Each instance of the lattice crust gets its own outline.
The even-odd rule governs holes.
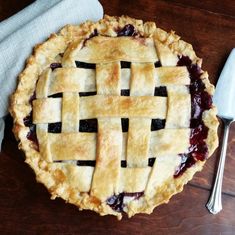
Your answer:
[[[114,195],[122,193],[145,193],[140,199],[124,198],[125,210],[129,216],[142,212],[150,213],[156,205],[167,202],[172,195],[181,190],[184,184],[189,180],[196,171],[200,170],[204,162],[198,162],[178,178],[172,178],[181,160],[178,154],[187,153],[190,143],[191,96],[189,90],[190,76],[186,66],[176,66],[180,56],[185,55],[200,66],[202,61],[197,58],[190,44],[180,40],[173,32],[168,33],[156,27],[152,21],[146,23],[126,17],[117,18],[107,16],[97,23],[87,22],[79,26],[67,26],[57,35],[52,35],[48,41],[36,47],[35,53],[28,61],[27,67],[20,76],[18,88],[12,99],[10,110],[14,118],[14,132],[20,140],[20,146],[26,153],[26,161],[35,170],[38,180],[46,185],[54,198],[59,196],[83,209],[93,209],[102,215],[113,214],[121,218],[121,213],[115,211],[107,204],[107,200]],[[203,119],[209,130],[206,141],[210,156],[217,145],[216,129],[218,124],[215,115],[215,107],[203,114]],[[24,126],[23,119],[30,113],[31,107],[28,101],[35,91],[36,97],[32,103],[32,120],[36,127],[39,152],[35,149],[35,144],[26,138],[29,128]],[[80,132],[80,120],[97,119],[97,132]],[[117,29],[121,29],[129,24],[133,25],[138,36],[117,37]],[[164,120],[165,129],[151,130],[151,124],[155,119]],[[61,131],[57,133],[48,133],[49,125],[57,122],[61,123]],[[208,93],[213,94],[213,86],[208,82],[207,74],[203,73],[203,80]],[[164,86],[168,94],[164,96],[155,94],[155,89]],[[129,122],[127,133],[122,131],[122,121],[128,118]],[[95,162],[95,166],[83,166],[76,163],[80,161]],[[76,62],[89,63],[89,68],[78,68]],[[61,63],[62,66],[53,70],[48,66],[52,63]],[[122,68],[122,61],[131,62],[130,67]],[[122,90],[129,90],[129,96],[122,96]],[[153,167],[149,166],[150,159],[155,159]],[[83,92],[93,94],[90,96],[81,96]],[[160,60],[161,67],[154,66]],[[122,167],[123,161],[127,166]]]

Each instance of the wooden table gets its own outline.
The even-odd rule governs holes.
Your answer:
[[[231,129],[223,186],[223,211],[216,215],[210,215],[205,207],[214,177],[219,156],[218,149],[205,166],[203,172],[196,174],[194,178],[185,188],[183,192],[173,197],[169,204],[160,206],[150,215],[138,215],[130,219],[124,218],[121,222],[110,216],[101,217],[93,212],[87,211],[80,212],[73,206],[65,203],[60,199],[51,202],[49,192],[40,184],[36,183],[34,173],[24,162],[24,154],[17,149],[17,143],[11,133],[12,121],[8,116],[4,140],[0,157],[0,234],[105,234],[227,234],[235,234],[235,144],[235,125]],[[230,0],[206,0],[202,1],[184,0],[153,0],[127,0],[123,1],[117,0],[110,1],[106,0],[101,0],[106,14],[115,15],[127,15],[149,21],[155,21],[158,26],[168,31],[173,29],[186,41],[192,43],[199,57],[204,57],[203,68],[209,72],[211,80],[215,85],[224,62],[230,51],[235,45],[235,2]],[[0,0],[0,20],[7,18],[31,2],[30,0],[12,1]]]

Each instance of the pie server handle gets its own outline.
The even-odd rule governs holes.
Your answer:
[[[207,209],[213,214],[216,214],[222,210],[222,203],[221,199],[222,189],[222,183],[224,170],[226,155],[227,145],[229,130],[230,124],[232,123],[233,119],[221,117],[222,122],[223,120],[224,126],[224,134],[223,136],[222,147],[219,162],[218,168],[215,181],[213,187],[210,197],[207,204],[206,205]]]

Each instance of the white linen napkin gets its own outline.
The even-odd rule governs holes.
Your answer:
[[[48,1],[44,0],[38,0],[10,18],[1,22],[0,25],[0,101],[0,150],[4,131],[4,123],[3,118],[7,113],[9,96],[15,90],[18,75],[24,67],[26,58],[32,53],[33,46],[43,41],[49,37],[51,33],[56,32],[62,27],[67,24],[78,24],[88,20],[97,21],[103,17],[103,9],[98,0],[52,0]]]

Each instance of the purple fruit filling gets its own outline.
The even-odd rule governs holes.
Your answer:
[[[98,124],[97,119],[83,119],[85,120],[80,120],[79,127],[79,132],[97,132]]]
[[[28,132],[26,137],[27,137],[28,140],[32,141],[35,145],[35,150],[39,151],[39,145],[36,133],[36,125],[32,124],[34,125],[29,126],[30,131]]]
[[[48,126],[48,132],[51,133],[61,133],[61,130],[62,126],[61,122],[56,122],[58,123],[49,123]]]
[[[62,98],[63,96],[63,94],[61,93],[58,93],[48,96],[48,98]]]
[[[161,67],[161,62],[160,61],[156,61],[154,64],[155,68],[160,67]]]
[[[121,92],[121,96],[130,96],[130,90],[128,89],[122,89]]]
[[[157,130],[164,129],[165,125],[165,119],[152,119],[151,124],[151,131],[156,131]]]
[[[128,132],[129,126],[129,118],[121,118],[122,132]]]
[[[94,29],[93,33],[90,34],[89,39],[93,38],[94,37],[99,35],[98,32],[98,30],[96,29]]]
[[[32,120],[32,112],[30,112],[30,114],[23,119],[24,125],[27,127],[29,127],[33,125]]]
[[[190,76],[191,82],[189,87],[191,96],[191,115],[190,126],[191,130],[190,139],[190,146],[187,153],[179,154],[181,158],[181,163],[174,175],[175,178],[181,175],[190,167],[195,164],[198,160],[203,161],[208,157],[208,149],[207,145],[205,141],[207,137],[208,133],[208,129],[203,122],[202,117],[203,112],[210,109],[212,106],[212,98],[210,94],[205,90],[205,85],[200,78],[202,73],[201,68],[197,65],[192,63],[189,57],[185,56],[180,57],[178,62],[178,66],[187,66]]]
[[[76,67],[79,68],[91,69],[95,69],[96,68],[96,64],[92,63],[88,63],[79,61],[75,61]]]
[[[119,64],[121,64],[121,68],[131,68],[131,62],[124,61],[120,61],[122,62]]]
[[[154,165],[156,158],[149,158],[148,161],[148,166],[152,167]]]
[[[33,99],[34,101],[36,98],[36,92],[34,92],[32,96],[31,96],[29,100],[29,104],[32,106]]]
[[[136,200],[138,199],[144,195],[144,192],[141,192],[129,193],[124,192],[117,195],[114,195],[107,199],[106,203],[114,210],[118,212],[122,212],[125,210],[123,210],[125,206],[124,199],[128,197],[134,199],[132,200]]]
[[[97,94],[97,92],[79,92],[79,95],[80,97],[85,96],[93,96]]]
[[[88,40],[89,40],[94,37],[99,35],[98,31],[96,28],[89,36],[89,37],[84,40],[82,47],[85,47]]]
[[[26,127],[29,127],[29,131],[26,136],[28,140],[32,141],[35,145],[35,148],[38,152],[39,150],[39,146],[36,134],[36,125],[33,124],[32,119],[33,121],[32,116],[32,112],[30,112],[30,114],[23,119],[23,122]],[[33,100],[37,99],[36,98],[36,93],[34,92],[32,96],[31,96],[29,100],[29,104],[32,105]]]
[[[126,168],[127,167],[127,163],[126,160],[121,160],[121,166],[122,168]]]
[[[77,163],[78,166],[88,166],[95,167],[96,161],[92,160],[78,160]]]
[[[125,25],[122,29],[118,29],[117,31],[117,35],[120,36],[135,36],[136,34],[136,32],[134,26],[130,24]]]
[[[166,86],[158,86],[160,87],[155,87],[154,93],[154,97],[155,96],[167,97],[167,91]]]
[[[57,68],[62,68],[62,64],[60,63],[51,63],[50,66],[51,69],[53,70]]]

